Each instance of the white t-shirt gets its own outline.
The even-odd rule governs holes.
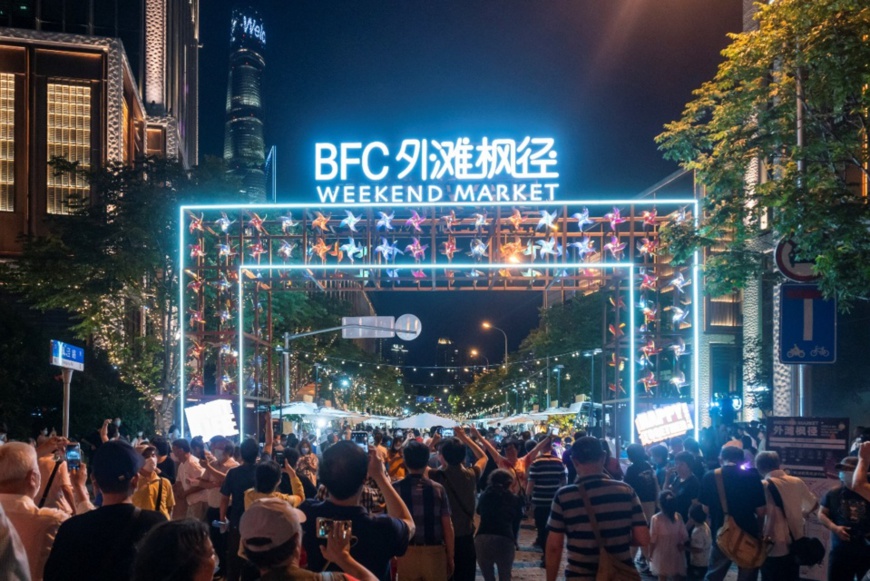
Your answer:
[[[195,486],[200,486],[199,481],[205,473],[205,469],[199,464],[199,460],[190,454],[188,461],[179,464],[177,469],[176,482],[182,483],[182,488],[186,491]],[[193,493],[186,498],[187,504],[194,504],[200,502],[206,502],[208,498],[208,489]]]
[[[710,554],[712,546],[712,538],[711,531],[708,524],[705,522],[699,525],[696,525],[692,531],[690,539],[690,547],[693,549],[701,549],[700,552],[691,551],[690,555],[690,564],[695,567],[708,567]]]

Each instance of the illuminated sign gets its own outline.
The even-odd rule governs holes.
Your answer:
[[[681,436],[695,428],[686,402],[662,407],[638,414],[636,418],[635,423],[641,443],[645,445],[663,441],[673,437]]]
[[[477,144],[465,137],[450,141],[427,139],[405,139],[395,151],[379,140],[371,142],[315,143],[315,179],[318,183],[317,190],[319,201],[324,204],[334,203],[355,204],[359,203],[388,204],[453,202],[538,202],[554,200],[558,186],[557,155],[552,138],[526,137],[520,140],[483,138]]]
[[[220,399],[203,404],[189,407],[184,410],[191,435],[196,436],[202,436],[203,440],[208,440],[215,436],[233,436],[239,433],[232,408],[231,400]]]
[[[261,44],[265,45],[266,41],[265,29],[261,19],[255,16],[250,16],[241,14],[237,14],[233,17],[232,24],[232,40],[235,40],[235,36],[238,30],[244,35],[259,40]]]

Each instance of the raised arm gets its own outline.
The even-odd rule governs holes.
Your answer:
[[[472,427],[471,429],[473,434],[480,440],[485,449],[492,457],[496,462],[505,462],[506,460],[498,451],[492,443],[482,436],[476,428]]]
[[[864,442],[860,447],[858,451],[859,461],[853,476],[853,490],[868,500],[870,500],[870,484],[868,484],[867,472],[870,467],[870,442]]]
[[[545,447],[552,442],[552,437],[548,435],[548,436],[543,439],[527,454],[523,458],[524,463],[525,461],[526,466],[530,466],[531,464]]]
[[[415,531],[415,524],[412,516],[396,490],[393,487],[385,470],[383,462],[377,452],[374,448],[369,448],[369,461],[368,474],[375,482],[383,495],[385,502],[386,510],[389,515],[402,521],[406,524],[409,530],[409,539],[413,538]]]
[[[273,448],[274,434],[273,428],[271,411],[267,411],[265,415],[266,415],[266,422],[265,431],[264,446],[263,450],[265,454],[267,454],[271,456]]]
[[[480,473],[484,472],[487,462],[487,458],[485,453],[482,448],[467,435],[461,428],[457,434],[457,438],[465,444],[473,453],[476,459],[474,466],[477,467]]]

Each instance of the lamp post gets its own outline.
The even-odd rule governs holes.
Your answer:
[[[498,331],[502,333],[504,337],[504,365],[506,366],[508,362],[508,338],[506,332],[500,328],[492,325],[489,322],[485,321],[481,324],[484,329],[493,329]]]
[[[469,352],[472,358],[477,358],[478,356],[483,357],[486,362],[487,368],[487,370],[490,365],[488,358],[484,355],[480,353],[477,349],[473,349]]]
[[[561,373],[564,368],[564,365],[558,364],[553,367],[553,372],[557,374],[557,402],[556,400],[557,407],[562,407],[561,392]]]
[[[591,419],[594,421],[596,419],[594,405],[594,372],[595,364],[594,366],[595,357],[603,352],[601,348],[596,348],[591,350],[587,350],[582,353],[584,357],[589,357],[591,361],[590,382],[591,415]],[[603,415],[604,394],[602,388],[602,417]]]

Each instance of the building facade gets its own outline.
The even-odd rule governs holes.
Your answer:
[[[266,197],[265,150],[261,83],[265,65],[264,53],[266,38],[262,17],[257,9],[247,4],[239,4],[232,11],[229,69],[227,94],[224,157],[231,171],[239,178],[243,195],[251,201],[264,201]]]

